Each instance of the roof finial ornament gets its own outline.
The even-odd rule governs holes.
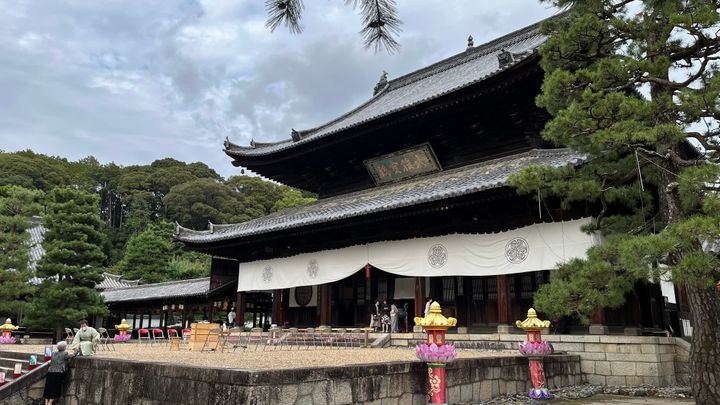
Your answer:
[[[179,222],[175,221],[175,226],[176,224],[175,231],[175,235],[179,235],[181,231],[182,228]]]
[[[294,142],[297,142],[301,140],[301,136],[300,133],[293,128],[291,128],[291,137]]]
[[[208,229],[211,234],[214,233],[214,225],[209,219],[208,221]]]
[[[465,50],[468,50],[474,47],[474,43],[472,35],[469,35],[467,41],[467,49]]]
[[[374,88],[373,95],[374,97],[376,95],[386,87],[388,82],[387,77],[388,74],[384,69],[382,73],[378,82],[375,86]]]
[[[251,138],[250,144],[251,148],[255,149],[254,148],[256,147],[256,143],[255,143],[254,139]]]
[[[223,143],[225,149],[229,149],[230,143],[229,138],[227,135]]]
[[[500,68],[503,68],[510,64],[514,61],[513,54],[508,51],[502,48],[500,52],[497,56]]]

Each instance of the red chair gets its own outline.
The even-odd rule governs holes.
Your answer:
[[[167,335],[168,339],[172,337],[179,337],[178,333],[176,329],[168,329],[167,331]]]
[[[139,344],[142,344],[143,340],[146,340],[148,344],[152,344],[152,341],[150,333],[148,329],[146,329],[142,328],[138,330],[138,338]]]
[[[190,339],[191,331],[190,329],[182,329],[182,335],[183,341],[187,341]]]
[[[152,330],[152,336],[154,341],[158,343],[164,342],[168,341],[167,340],[164,333],[162,329],[156,328]]]

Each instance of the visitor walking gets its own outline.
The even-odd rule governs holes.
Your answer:
[[[230,312],[228,312],[227,316],[228,320],[228,324],[230,328],[236,327],[235,326],[236,313],[234,308],[231,308]]]
[[[66,351],[67,344],[64,340],[57,343],[57,352],[53,353],[46,377],[43,397],[45,400],[45,405],[52,405],[54,400],[60,398],[63,385],[68,365],[69,359],[75,356]]]
[[[430,307],[433,301],[434,300],[430,297],[428,297],[426,303],[424,311],[424,316],[427,317],[430,312]]]
[[[72,343],[72,347],[79,356],[91,356],[95,354],[100,337],[99,333],[93,328],[88,326],[88,323],[85,319],[80,322],[80,330],[76,333]]]
[[[399,331],[398,328],[398,309],[394,301],[391,305],[390,310],[391,333],[396,333]]]

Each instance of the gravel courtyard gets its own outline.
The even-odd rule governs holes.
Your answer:
[[[316,349],[301,349],[285,347],[281,350],[276,350],[256,351],[252,349],[220,352],[210,352],[188,351],[184,345],[180,351],[170,351],[168,345],[139,345],[135,343],[117,343],[115,352],[102,350],[96,353],[97,357],[165,363],[178,363],[219,368],[250,369],[286,369],[312,367],[321,367],[360,364],[417,361],[414,348],[397,348],[375,349],[366,348]],[[468,358],[510,356],[518,356],[517,352],[458,350],[458,358]],[[5,345],[0,349],[33,353],[42,353],[44,346],[34,345]]]

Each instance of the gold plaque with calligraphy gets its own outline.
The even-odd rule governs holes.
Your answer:
[[[425,143],[417,146],[382,156],[366,160],[363,162],[376,184],[377,185],[400,181],[420,175],[429,173],[438,172],[442,169],[429,143]]]

